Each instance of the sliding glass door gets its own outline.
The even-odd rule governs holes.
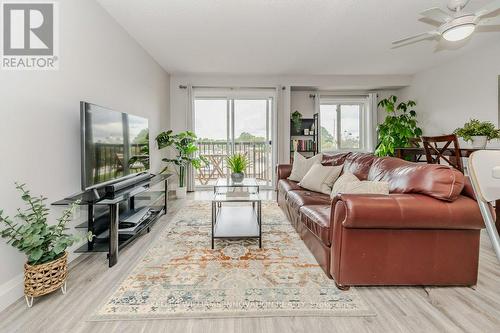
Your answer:
[[[194,129],[199,138],[198,145],[200,156],[204,157],[208,162],[203,168],[195,171],[195,186],[200,187],[213,186],[218,178],[230,176],[230,172],[227,168],[226,157],[236,153],[246,154],[249,164],[245,172],[246,176],[256,178],[259,184],[265,187],[271,187],[273,183],[273,167],[274,161],[272,133],[273,113],[273,98],[268,97],[258,98],[215,98],[199,97],[194,99]]]
[[[213,98],[204,98],[202,99],[195,99],[194,104],[194,131],[198,137],[198,152],[208,163],[198,170],[195,170],[195,186],[205,186],[214,185],[216,179],[225,175],[225,169],[226,159],[230,150],[228,124],[227,120],[229,117],[229,102],[227,99]]]

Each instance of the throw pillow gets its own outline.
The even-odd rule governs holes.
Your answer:
[[[318,192],[326,194],[330,194],[332,190],[332,186],[339,176],[342,170],[343,166],[324,166],[321,164],[314,164],[309,170],[303,178],[299,184],[302,187],[309,190]]]
[[[322,158],[322,154],[316,155],[310,158],[306,158],[299,153],[295,152],[294,157],[291,174],[288,178],[290,180],[300,182],[305,175],[313,165],[321,163]]]
[[[339,177],[335,182],[332,187],[331,195],[330,195],[332,199],[339,193],[343,190],[346,184],[356,182],[360,182],[360,181],[354,174],[350,173],[345,173]]]
[[[389,183],[382,181],[360,181],[358,182],[347,183],[341,193],[348,194],[376,194],[389,195]]]

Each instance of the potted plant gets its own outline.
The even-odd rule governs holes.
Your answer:
[[[231,177],[232,181],[238,183],[243,181],[244,177],[244,172],[246,169],[249,163],[247,158],[245,154],[235,154],[227,158],[227,162],[228,166],[231,171]]]
[[[52,225],[47,224],[47,218],[49,211],[45,203],[46,197],[33,197],[23,184],[16,184],[16,188],[21,192],[21,197],[27,207],[23,210],[19,209],[13,220],[0,209],[0,223],[6,227],[0,231],[1,237],[7,239],[7,243],[26,254],[27,260],[24,266],[24,293],[28,307],[32,306],[34,297],[39,297],[61,288],[62,292],[66,293],[67,263],[67,254],[66,249],[82,238],[66,233],[66,225],[71,219],[78,201],[62,212],[62,217],[57,219],[57,223]],[[93,236],[90,232],[87,236],[91,240]]]
[[[463,127],[455,129],[454,134],[462,138],[466,141],[471,142],[473,148],[482,149],[486,147],[488,140],[500,138],[500,130],[495,128],[495,126],[492,122],[486,121],[480,121],[476,119],[471,119],[469,122],[465,123]]]
[[[397,96],[391,95],[390,97],[382,100],[377,105],[384,108],[388,114],[383,123],[378,126],[378,132],[379,144],[374,153],[378,156],[393,156],[396,147],[397,148],[409,147],[411,138],[420,137],[422,134],[422,130],[417,125],[416,113],[412,108],[416,106],[416,102],[411,100],[404,102],[397,103]]]
[[[302,114],[298,111],[297,110],[293,112],[291,116],[291,121],[293,125],[294,132],[297,134],[300,134],[301,130],[302,122]]]
[[[192,131],[186,131],[175,134],[171,130],[160,133],[156,138],[156,140],[159,150],[168,147],[173,147],[177,152],[177,156],[174,158],[167,158],[161,159],[171,165],[175,165],[179,180],[178,188],[176,190],[176,196],[179,198],[186,198],[186,185],[185,187],[186,171],[187,167],[191,165],[198,170],[204,161],[204,159],[193,155],[199,150],[196,144],[197,137]],[[169,169],[168,165],[160,172],[162,173]]]

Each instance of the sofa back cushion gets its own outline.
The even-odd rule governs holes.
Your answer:
[[[358,179],[363,180],[367,180],[368,174],[372,164],[377,157],[371,154],[363,153],[350,153],[346,158],[344,164],[343,173],[351,173],[355,175]]]
[[[321,163],[325,166],[336,166],[343,165],[347,157],[352,153],[348,152],[347,152],[345,153],[327,154],[323,154],[322,162]]]
[[[389,184],[389,189],[391,193],[415,193],[424,194],[445,201],[453,201],[458,198],[464,187],[465,177],[460,171],[445,165],[415,163],[392,157],[377,158],[372,165],[368,175],[368,180],[381,181],[387,181]]]

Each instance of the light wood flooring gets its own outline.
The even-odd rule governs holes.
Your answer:
[[[118,264],[112,268],[108,268],[105,254],[93,254],[80,256],[71,267],[68,285],[68,292],[65,296],[58,292],[35,300],[34,307],[28,310],[22,298],[0,314],[0,332],[168,332],[196,332],[211,333],[240,332],[398,332],[500,332],[500,265],[493,252],[486,233],[482,234],[478,285],[472,288],[462,287],[433,288],[409,287],[371,287],[357,288],[360,294],[376,313],[376,317],[322,317],[318,318],[304,317],[217,319],[126,321],[90,322],[85,320],[103,300],[141,256],[172,218],[177,211],[183,208],[187,200],[209,199],[210,192],[189,194],[188,199],[171,201],[169,213],[156,224],[152,232],[138,239],[135,244],[121,252]],[[274,192],[268,191],[267,196],[272,199]]]

